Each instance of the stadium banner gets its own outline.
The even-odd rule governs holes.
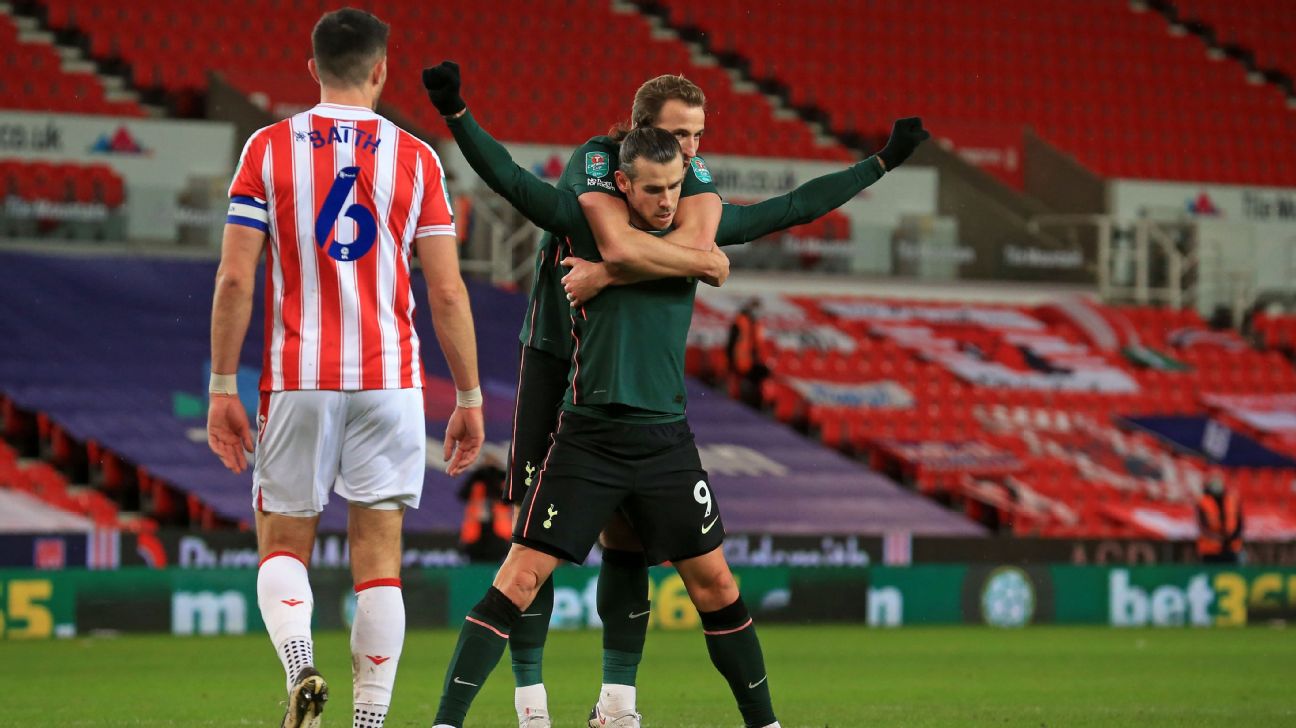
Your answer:
[[[182,569],[255,569],[259,563],[255,533],[248,531],[213,531],[205,532],[177,529],[165,529],[156,534],[156,545],[124,533],[121,563],[128,566],[172,567]],[[460,553],[457,535],[450,532],[405,532],[402,539],[402,567],[406,569],[465,565],[469,560]],[[349,567],[349,547],[345,532],[323,531],[317,536],[311,560],[313,568],[344,569]]]
[[[121,552],[122,534],[114,529],[96,529],[90,531],[55,533],[44,532],[26,533],[0,533],[0,568],[29,568],[47,570],[56,570],[69,568],[112,569],[121,567]]]
[[[749,568],[734,566],[734,575],[744,599],[755,617],[763,621],[863,621],[867,602],[868,571],[863,569],[837,568],[794,569],[790,567]],[[598,568],[590,566],[565,566],[554,572],[554,607],[551,625],[559,630],[602,626],[596,607]],[[653,566],[650,570],[649,589],[651,612],[647,616],[650,626],[665,629],[696,629],[700,627],[700,619],[689,598],[683,582],[673,568]],[[492,566],[473,566],[451,571],[449,606],[450,625],[458,624],[488,589],[497,570]]]
[[[50,163],[103,164],[112,168],[126,183],[126,236],[131,239],[176,241],[179,237],[196,243],[216,244],[228,208],[226,194],[239,150],[235,142],[233,125],[225,122],[164,120],[6,110],[0,113],[0,158]]]
[[[909,442],[892,439],[884,439],[873,442],[879,456],[896,460],[918,471],[929,472],[953,472],[984,476],[997,476],[1019,471],[1025,467],[1024,463],[1012,453],[980,441],[945,442],[936,441]]]
[[[1109,212],[1121,223],[1130,223],[1147,216],[1177,217],[1191,216],[1196,218],[1234,222],[1273,224],[1296,227],[1296,189],[1215,184],[1156,182],[1120,179],[1109,182]]]
[[[876,567],[869,569],[869,626],[967,624],[1012,627],[1049,623],[1124,626],[1181,627],[1243,626],[1296,617],[1296,569],[1252,567],[1135,566],[1127,567],[1012,565],[977,564],[973,565],[926,565],[906,567]]]
[[[1296,468],[1296,461],[1272,450],[1245,434],[1234,430],[1222,422],[1207,416],[1186,415],[1182,416],[1152,416],[1123,418],[1131,425],[1151,433],[1170,445],[1205,457],[1211,462],[1224,467]]]
[[[114,571],[65,570],[56,572],[0,570],[0,638],[15,639],[66,637],[96,633],[143,632],[203,635],[256,633],[263,630],[256,594],[256,571],[245,569],[214,569],[200,570],[125,568]],[[419,605],[406,616],[410,627],[445,627],[448,585],[453,569],[412,569],[402,573],[402,588],[407,603]],[[345,569],[312,570],[311,579],[315,605],[313,615],[315,629],[341,629],[349,626],[356,607],[351,574]]]
[[[914,399],[912,393],[897,382],[890,380],[880,380],[863,383],[849,384],[785,376],[784,380],[809,403],[831,407],[908,409],[914,407]]]
[[[1296,615],[1296,570],[1253,567],[1196,567],[1180,566],[1097,569],[1082,567],[1055,566],[1050,568],[1056,595],[1056,619],[1058,623],[1128,626],[1243,626],[1277,618],[1289,619]]]
[[[254,533],[248,532],[199,532],[166,528],[151,539],[128,533],[115,534],[114,544],[103,534],[66,533],[10,534],[0,535],[0,568],[51,570],[142,566],[185,569],[255,569],[258,562]],[[1196,561],[1195,531],[1168,529],[1166,538],[1118,539],[1072,539],[1016,537],[935,537],[896,532],[906,537],[908,552],[902,564],[990,563],[995,564],[1142,565],[1191,563]],[[724,546],[727,561],[733,566],[846,567],[858,568],[897,563],[884,552],[888,539],[881,535],[843,534],[794,535],[746,532],[727,534]],[[403,538],[403,569],[458,566],[466,564],[453,532],[406,532]],[[1276,528],[1259,531],[1269,512],[1251,506],[1247,511],[1248,535],[1269,534],[1266,541],[1253,540],[1246,543],[1247,563],[1296,568],[1296,540],[1275,538]],[[322,569],[350,568],[345,532],[321,531],[311,563]],[[1190,508],[1165,523],[1182,521],[1183,529],[1195,528],[1195,518]],[[590,563],[597,563],[598,551],[593,552]]]
[[[1229,627],[1296,618],[1296,569],[1247,566],[1088,566],[1004,565],[990,563],[866,567],[734,567],[744,599],[758,620],[769,622],[844,622],[879,627],[956,624],[1016,627],[1048,623],[1129,627]],[[0,639],[43,639],[99,633],[144,632],[201,635],[257,633],[262,630],[254,573],[247,569],[161,570],[130,568],[113,572],[82,570],[48,571],[0,570]],[[419,605],[406,616],[411,628],[454,628],[487,589],[497,569],[492,564],[452,568],[410,569],[401,574],[406,602]],[[554,628],[573,629],[600,626],[596,605],[598,568],[566,566],[555,572]],[[314,628],[324,630],[349,628],[356,602],[349,571],[337,569],[313,570]],[[663,629],[697,629],[700,621],[675,570],[656,566],[650,570],[651,626]]]
[[[1204,405],[1236,419],[1248,426],[1268,435],[1276,435],[1286,439],[1296,438],[1296,393],[1268,393],[1260,395],[1201,394],[1199,398]]]
[[[258,563],[255,536],[251,531],[205,532],[165,528],[154,536],[115,532],[71,533],[9,533],[0,535],[0,568],[51,570],[90,568],[105,569],[142,566],[160,569],[255,569]],[[1196,561],[1194,530],[1165,534],[1173,538],[1113,539],[1072,539],[1016,537],[935,537],[896,532],[907,537],[907,564],[985,563],[1002,564],[1138,565],[1190,563]],[[742,532],[727,534],[724,547],[727,561],[733,566],[846,567],[859,568],[895,562],[884,554],[885,536],[844,533],[805,535]],[[403,569],[461,566],[469,563],[459,551],[454,532],[406,532],[403,537]],[[1296,539],[1276,539],[1273,528],[1263,531],[1272,540],[1247,542],[1248,563],[1296,567]],[[345,532],[323,531],[318,536],[311,563],[321,569],[346,569],[350,566]],[[1251,506],[1247,512],[1249,538],[1263,532],[1251,530],[1265,523],[1266,511]],[[1190,509],[1172,518],[1195,530],[1195,519]],[[597,563],[597,549],[591,556],[591,563]]]

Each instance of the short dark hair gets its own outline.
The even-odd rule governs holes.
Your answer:
[[[313,55],[318,73],[328,80],[351,86],[362,85],[379,57],[386,52],[389,33],[389,26],[368,12],[348,7],[324,14],[314,27],[312,34]]]
[[[649,126],[634,129],[628,132],[621,143],[619,155],[619,168],[628,177],[634,180],[633,165],[638,158],[644,158],[653,163],[664,164],[680,159],[682,164],[682,152],[679,142],[671,132],[655,127]]]

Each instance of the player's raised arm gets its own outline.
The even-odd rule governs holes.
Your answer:
[[[744,243],[783,229],[813,221],[844,204],[882,177],[886,171],[902,164],[929,135],[918,118],[897,119],[887,145],[876,154],[844,170],[814,178],[788,193],[751,205],[725,205],[715,241],[722,246]]]
[[[516,164],[506,148],[493,138],[477,123],[461,97],[461,80],[459,66],[452,61],[444,61],[436,66],[423,69],[422,79],[429,98],[443,116],[467,162],[488,186],[535,224],[543,229],[563,234],[569,228],[575,215],[579,214],[574,194],[553,187]]]

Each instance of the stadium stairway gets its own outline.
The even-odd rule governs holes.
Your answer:
[[[761,94],[733,82],[728,73],[695,54],[671,32],[656,27],[631,7],[608,0],[496,0],[473,4],[471,13],[456,4],[400,0],[375,8],[391,26],[391,69],[383,100],[418,127],[440,136],[448,136],[420,86],[418,68],[451,57],[464,66],[465,91],[477,115],[499,138],[514,142],[570,143],[599,132],[625,117],[635,90],[644,79],[665,72],[683,72],[705,88],[712,110],[707,126],[716,133],[707,150],[718,153],[850,161],[854,157],[832,138],[818,137],[795,115],[775,111]],[[277,118],[314,105],[319,95],[303,66],[309,55],[309,30],[321,14],[337,6],[321,1],[240,0],[198,7],[181,0],[48,0],[23,4],[52,28],[80,41],[94,60],[127,73],[130,84],[151,98],[156,91],[171,99],[203,96],[210,71],[219,73]],[[544,59],[520,64],[519,57]],[[202,110],[184,109],[185,116]]]
[[[0,2],[0,55],[8,72],[0,75],[0,95],[6,108],[19,110],[52,111],[137,117],[144,116],[151,110],[140,104],[135,93],[126,89],[109,75],[101,74],[96,64],[86,58],[77,46],[60,43],[57,35],[42,28],[37,20],[25,15],[15,15],[15,10],[29,9]]]
[[[785,93],[791,105],[861,150],[875,147],[887,120],[920,112],[936,135],[960,143],[1020,144],[1024,125],[1102,176],[1296,186],[1296,148],[1287,142],[1296,134],[1296,112],[1274,86],[1252,84],[1243,66],[1211,57],[1196,39],[1169,30],[1163,17],[1123,0],[983,0],[955,3],[933,0],[898,3],[825,2],[808,5],[769,0],[722,0],[704,3],[658,0],[641,4],[706,42],[709,51],[743,69],[763,87]],[[1245,13],[1245,3],[1230,12]]]
[[[1296,50],[1291,42],[1296,35],[1296,17],[1289,2],[1281,0],[1151,0],[1145,5],[1162,13],[1178,32],[1190,32],[1200,37],[1213,52],[1221,53],[1241,63],[1249,73],[1281,88],[1287,95],[1289,104],[1296,104],[1296,89],[1293,85],[1292,73],[1296,73]]]

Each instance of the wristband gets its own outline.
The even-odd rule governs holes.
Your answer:
[[[237,395],[237,374],[218,374],[212,371],[209,386],[209,393],[214,394],[233,395]]]
[[[457,390],[456,397],[456,406],[462,408],[477,408],[481,407],[483,403],[483,399],[480,387],[476,387],[470,390]]]

